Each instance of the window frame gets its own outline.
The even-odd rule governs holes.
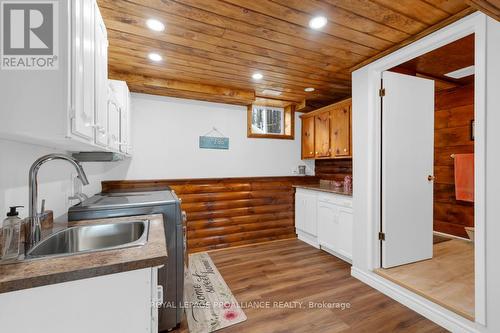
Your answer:
[[[257,138],[280,139],[293,140],[295,131],[294,127],[295,123],[295,107],[293,104],[283,107],[278,107],[274,105],[258,104],[257,103],[248,105],[247,110],[247,138]],[[262,107],[267,107],[273,109],[279,108],[283,108],[283,134],[276,134],[264,133],[266,134],[256,133],[252,132],[252,128],[253,110],[255,106]]]

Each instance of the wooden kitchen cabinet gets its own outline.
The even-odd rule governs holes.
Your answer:
[[[351,139],[351,113],[352,103],[351,98],[343,101],[327,106],[301,116],[302,122],[302,159],[319,159],[342,158],[349,158],[352,156]]]
[[[322,157],[330,157],[330,111],[324,111],[314,116],[315,125],[314,127],[315,149],[315,157],[319,158]]]
[[[351,156],[350,148],[351,134],[351,103],[345,103],[331,110],[331,147],[332,155],[339,157],[340,156]]]
[[[315,154],[314,141],[314,117],[309,117],[302,120],[302,159],[307,159],[314,158]]]

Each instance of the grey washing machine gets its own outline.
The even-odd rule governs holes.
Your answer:
[[[140,191],[100,193],[68,209],[68,221],[133,216],[155,214],[163,214],[165,236],[167,244],[168,258],[167,264],[159,270],[158,279],[162,286],[164,295],[163,304],[159,308],[159,332],[164,332],[178,327],[182,319],[183,309],[183,287],[185,260],[187,260],[187,250],[185,226],[185,216],[181,209],[181,201],[172,190],[161,190],[157,191]]]

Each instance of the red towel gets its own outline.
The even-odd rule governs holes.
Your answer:
[[[455,186],[456,200],[474,202],[474,154],[456,154],[454,162],[455,182]]]

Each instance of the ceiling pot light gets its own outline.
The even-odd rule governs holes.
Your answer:
[[[450,77],[456,79],[460,79],[465,77],[470,76],[475,74],[475,68],[473,64],[472,66],[470,66],[463,68],[444,74],[445,76]]]
[[[162,31],[165,29],[165,25],[161,22],[155,19],[150,19],[146,21],[146,25],[152,30],[157,31]]]
[[[323,16],[316,16],[309,21],[309,27],[316,30],[323,28],[327,23],[327,18]]]
[[[254,73],[252,76],[253,79],[256,80],[260,80],[264,77],[263,76],[262,74],[257,72],[258,73]]]
[[[162,60],[162,56],[156,53],[150,53],[148,56],[150,60],[157,62],[161,61]]]
[[[306,92],[311,92],[315,91],[315,88],[312,87],[308,87],[303,90]]]

